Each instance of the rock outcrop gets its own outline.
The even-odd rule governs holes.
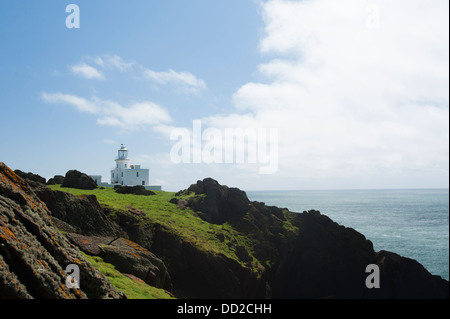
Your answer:
[[[176,194],[167,205],[176,205],[177,209],[201,218],[203,224],[211,223],[210,235],[227,247],[223,252],[208,248],[188,239],[167,224],[150,218],[145,213],[127,205],[121,211],[101,206],[94,195],[77,196],[50,189],[38,182],[22,179],[0,162],[0,297],[13,298],[125,298],[124,294],[112,287],[108,280],[84,258],[81,252],[101,258],[129,277],[172,292],[180,298],[449,298],[449,282],[432,274],[416,261],[387,251],[374,252],[372,243],[359,232],[336,223],[318,211],[295,213],[285,209],[250,201],[244,191],[224,186],[209,177]],[[366,286],[366,265],[378,265],[380,272],[381,287],[370,289]],[[80,290],[66,286],[66,267],[72,263],[80,268]],[[71,177],[85,175],[71,171],[63,180],[73,187],[82,187]],[[58,232],[55,225],[66,234]]]
[[[113,287],[104,275],[103,275],[88,262],[77,248],[70,243],[66,237],[58,232],[52,223],[48,209],[44,203],[39,199],[27,183],[4,164],[0,162],[0,298],[62,298],[66,299],[91,298],[125,298],[125,295]],[[79,288],[70,288],[66,281],[68,275],[65,271],[70,264],[79,268],[80,274]]]
[[[106,213],[108,210],[101,207],[94,195],[76,196],[62,191],[52,190],[45,186],[31,183],[32,188],[42,202],[46,204],[50,211],[53,219],[56,223],[62,221],[69,225],[69,230],[62,226],[63,230],[70,232],[74,232],[85,235],[108,236],[116,236],[120,231],[118,226],[107,218]]]
[[[118,185],[114,187],[114,188],[117,193],[124,194],[144,195],[145,196],[155,195],[155,193],[154,192],[150,190],[146,190],[144,186],[139,185],[135,186],[122,186]]]
[[[30,172],[26,173],[20,170],[16,169],[14,172],[19,176],[22,178],[36,182],[43,184],[47,183],[46,182],[46,179],[39,175]]]
[[[449,298],[449,283],[440,277],[432,275],[421,265],[417,261],[388,252],[375,252],[372,243],[361,234],[353,229],[342,226],[316,211],[293,213],[285,209],[267,206],[262,203],[250,202],[244,192],[221,185],[209,178],[190,186],[187,191],[196,194],[189,201],[189,206],[196,211],[199,216],[206,221],[219,224],[228,223],[238,230],[246,234],[253,244],[254,257],[268,266],[261,278],[270,288],[272,298]],[[366,287],[365,281],[368,275],[365,271],[369,264],[379,265],[382,285],[380,289],[370,289]],[[246,252],[241,252],[241,261],[249,258]]]
[[[95,189],[97,186],[96,182],[90,177],[87,175],[76,170],[69,170],[65,175],[63,183],[61,186],[64,187],[81,189],[90,190]]]
[[[221,185],[216,181],[210,178],[208,178],[191,185],[188,189],[188,191],[193,192],[197,195],[206,195],[204,196],[192,197],[188,205],[195,211],[199,212],[199,216],[206,221],[217,224],[222,224],[228,221],[241,220],[248,208],[249,201],[247,197],[246,193],[236,188],[230,188]]]
[[[269,287],[266,285],[266,281],[259,277],[259,274],[255,273],[250,269],[241,265],[238,261],[227,256],[221,253],[215,253],[200,248],[187,241],[183,241],[180,237],[163,226],[154,225],[152,232],[152,237],[149,248],[164,261],[169,271],[172,281],[174,294],[179,298],[199,299],[246,299],[265,298],[270,297]]]
[[[129,274],[141,279],[151,286],[171,291],[172,287],[170,276],[163,262],[148,250],[141,246],[125,238],[119,238],[123,236],[128,237],[125,231],[121,229],[117,223],[106,216],[111,213],[110,209],[101,207],[94,195],[77,196],[64,192],[50,189],[42,185],[31,182],[31,186],[41,201],[45,203],[51,212],[51,218],[58,228],[65,231],[69,240],[84,252],[90,255],[99,256],[106,262],[113,264],[120,272]],[[124,213],[116,212],[120,215]]]
[[[167,291],[172,291],[172,285],[171,278],[163,261],[146,249],[136,243],[124,238],[118,238],[91,236],[85,236],[73,233],[66,235],[73,243],[80,247],[81,250],[90,255],[101,257],[105,262],[113,264],[117,270],[125,274],[131,275],[140,279],[144,282],[154,287],[163,289]]]
[[[49,179],[46,184],[47,185],[54,185],[58,184],[60,185],[64,183],[64,176],[60,175],[55,175],[54,177]]]

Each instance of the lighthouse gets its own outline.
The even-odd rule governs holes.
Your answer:
[[[122,144],[121,143],[121,147],[118,151],[118,155],[117,159],[115,159],[116,164],[116,168],[124,169],[129,168],[129,164],[131,160],[128,157],[128,149]]]
[[[111,184],[117,185],[132,186],[140,185],[145,186],[149,186],[149,169],[145,169],[141,168],[141,165],[130,165],[131,161],[128,157],[128,149],[122,144],[118,151],[118,155],[115,160],[116,166],[111,172]]]

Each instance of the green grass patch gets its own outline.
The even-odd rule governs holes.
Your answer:
[[[175,197],[175,192],[155,191],[156,195],[147,196],[128,194],[120,194],[115,192],[113,188],[99,188],[92,190],[84,190],[68,188],[61,188],[60,185],[50,185],[51,189],[67,192],[77,196],[90,195],[95,195],[98,201],[102,206],[106,206],[115,210],[128,211],[130,206],[145,213],[145,218],[140,217],[143,223],[156,223],[162,225],[185,241],[202,250],[210,252],[214,254],[223,254],[230,258],[240,262],[243,266],[251,268],[257,272],[260,272],[260,262],[255,258],[251,265],[245,265],[238,259],[235,253],[235,247],[239,245],[246,247],[248,252],[252,255],[253,245],[245,235],[238,232],[231,226],[227,223],[221,225],[211,224],[199,218],[195,212],[189,208],[183,210],[179,208],[174,204],[169,202],[171,198]],[[176,197],[188,199],[192,195],[184,194]]]
[[[91,256],[84,254],[87,260],[97,269],[106,276],[113,286],[127,295],[127,298],[132,299],[175,299],[171,296],[162,289],[155,288],[145,283],[136,281],[124,275],[117,270],[115,268],[113,265],[105,262],[98,256]]]

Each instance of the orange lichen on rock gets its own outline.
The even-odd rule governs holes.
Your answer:
[[[0,237],[4,239],[5,240],[12,239],[17,242],[19,242],[18,241],[14,234],[8,227],[4,226],[0,226]]]
[[[18,175],[8,167],[4,164],[0,162],[0,182],[6,187],[11,189],[12,192],[20,196],[30,208],[34,211],[39,207],[42,203],[37,197],[33,198],[29,195],[32,191],[26,182]]]
[[[77,258],[73,258],[72,260],[72,264],[73,263],[80,265],[82,264],[82,261],[81,260]]]
[[[42,266],[46,268],[50,268],[49,267],[48,263],[44,260],[42,260],[38,259],[37,261],[38,265]]]
[[[58,291],[61,295],[63,299],[74,299],[74,296],[67,291],[67,287],[63,284],[61,284],[61,286],[58,290]]]
[[[148,250],[140,245],[134,242],[124,238],[121,238],[121,240],[125,242],[128,245],[134,248],[135,250],[140,251],[146,253],[148,252]]]

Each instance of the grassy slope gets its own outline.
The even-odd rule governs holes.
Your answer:
[[[96,256],[91,256],[84,254],[91,264],[106,276],[114,287],[121,291],[125,293],[129,299],[173,299],[173,297],[166,293],[164,290],[153,287],[143,282],[139,282],[127,277],[121,273],[111,264],[104,262],[100,257]]]
[[[56,190],[65,191],[77,196],[88,195],[95,195],[102,206],[107,206],[115,210],[128,211],[130,206],[145,213],[144,222],[161,224],[172,232],[176,234],[184,241],[189,242],[198,248],[216,254],[220,253],[239,262],[245,267],[250,268],[256,273],[260,273],[264,268],[258,260],[254,258],[251,264],[243,264],[236,256],[235,251],[235,247],[239,245],[245,246],[250,255],[253,255],[253,245],[247,236],[238,232],[226,223],[222,225],[212,224],[204,221],[200,218],[189,208],[182,210],[168,201],[175,196],[175,192],[155,191],[156,195],[150,196],[143,196],[128,194],[118,194],[112,188],[108,188],[91,190],[85,190],[66,188],[61,188],[60,185],[53,185],[49,188]],[[182,195],[177,198],[183,198]]]

